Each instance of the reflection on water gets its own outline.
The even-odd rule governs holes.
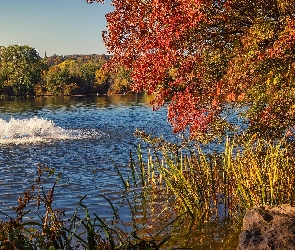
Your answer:
[[[28,97],[6,98],[0,98],[0,109],[1,113],[5,112],[16,113],[41,110],[45,107],[50,109],[69,108],[77,106],[93,107],[106,108],[117,106],[134,106],[139,105],[150,106],[149,102],[153,99],[153,96],[143,95],[114,95],[110,96],[97,96],[93,97],[77,96],[71,96],[49,97]]]

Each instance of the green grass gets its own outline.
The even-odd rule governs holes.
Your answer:
[[[254,137],[245,143],[237,143],[233,140],[227,139],[222,153],[204,153],[199,145],[191,152],[182,153],[183,148],[177,145],[172,145],[159,138],[154,138],[144,133],[137,133],[151,147],[146,166],[146,183],[153,183],[156,171],[162,181],[159,185],[150,185],[150,189],[167,189],[167,196],[173,195],[178,202],[173,203],[181,213],[186,211],[190,214],[192,223],[205,227],[213,223],[228,221],[239,231],[241,226],[241,217],[248,208],[258,206],[289,204],[293,205],[294,201],[295,179],[294,167],[295,163],[295,158],[293,149],[289,143],[283,139],[279,141],[266,141]],[[195,239],[201,242],[202,234]]]
[[[153,155],[149,155],[147,170],[151,182],[153,182],[153,174],[149,173],[151,169],[158,171],[165,184],[181,202],[183,208],[189,211],[192,216],[198,216],[209,213],[213,210],[217,209],[218,204],[223,203],[229,212],[234,213],[238,205],[239,209],[245,209],[254,206],[277,205],[285,203],[293,204],[295,187],[293,185],[295,181],[294,167],[295,159],[293,149],[285,140],[270,142],[259,139],[252,139],[246,143],[238,144],[233,140],[227,139],[224,145],[224,151],[218,154],[214,153],[210,154],[203,152],[199,145],[195,151],[184,154],[179,146],[177,153],[171,151],[171,147],[164,147],[160,139],[152,139],[148,136],[142,136],[141,138],[148,142],[151,146],[153,150]]]

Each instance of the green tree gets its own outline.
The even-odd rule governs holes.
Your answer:
[[[82,93],[88,94],[93,93],[94,90],[95,92],[95,88],[96,74],[95,76],[96,71],[101,67],[97,64],[92,62],[86,62],[88,63],[84,63],[80,66],[79,75],[81,78],[81,84],[80,88]]]
[[[98,68],[98,65],[94,63],[88,62],[83,63],[76,60],[71,60],[69,59],[57,65],[50,67],[46,75],[45,80],[44,86],[48,94],[57,95],[87,94],[92,94],[94,89],[95,77],[95,73]]]
[[[68,95],[72,94],[71,92],[77,88],[77,85],[72,82],[71,83],[72,78],[71,73],[68,67],[70,64],[66,63],[61,65],[61,64],[50,67],[47,73],[46,72],[44,87],[47,93],[47,94],[56,95]],[[72,90],[70,90],[71,85],[72,86]]]
[[[99,94],[107,94],[110,87],[113,83],[113,79],[109,73],[104,71],[101,69],[97,69],[95,72],[95,78],[94,87],[94,91]]]
[[[115,73],[111,74],[112,79],[112,83],[109,88],[108,93],[109,94],[124,94],[132,92],[131,87],[131,83],[130,72],[126,70],[122,67],[118,68]]]
[[[38,53],[35,49],[28,46],[13,45],[6,47],[0,47],[0,91],[2,94],[13,95],[27,95],[34,94],[34,86],[40,81],[41,77],[41,73],[45,66],[42,62],[42,60]]]

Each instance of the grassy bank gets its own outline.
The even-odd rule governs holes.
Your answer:
[[[54,192],[58,186],[61,175],[44,166],[39,166],[35,182],[18,201],[18,206],[14,208],[16,216],[0,223],[0,249],[165,249],[179,249],[183,248],[200,249],[236,249],[242,216],[247,208],[255,206],[276,205],[294,202],[294,190],[295,176],[293,171],[295,160],[291,144],[285,141],[268,142],[253,138],[246,143],[237,143],[233,140],[226,140],[223,153],[206,153],[199,147],[193,151],[164,141],[159,138],[153,138],[141,132],[140,137],[149,144],[149,150],[138,148],[136,153],[130,152],[129,166],[119,166],[115,164],[116,171],[121,178],[124,190],[120,207],[129,207],[131,221],[128,223],[120,219],[118,207],[110,201],[107,197],[103,197],[109,205],[113,215],[113,220],[106,220],[95,213],[91,214],[88,210],[85,197],[81,199],[72,215],[65,217],[64,212],[53,208]],[[46,190],[42,185],[42,179],[54,176],[52,187]],[[33,212],[37,215],[38,220],[29,220],[27,215]]]

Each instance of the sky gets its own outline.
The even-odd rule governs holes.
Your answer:
[[[18,44],[23,45],[27,45],[36,49],[39,53],[41,57],[45,56],[45,50],[48,57],[54,54],[60,55],[83,54],[108,54],[102,40],[102,31],[106,29],[107,23],[104,15],[114,9],[110,4],[110,0],[106,0],[105,4],[97,3],[89,4],[84,0],[0,0],[0,46],[5,46]]]

